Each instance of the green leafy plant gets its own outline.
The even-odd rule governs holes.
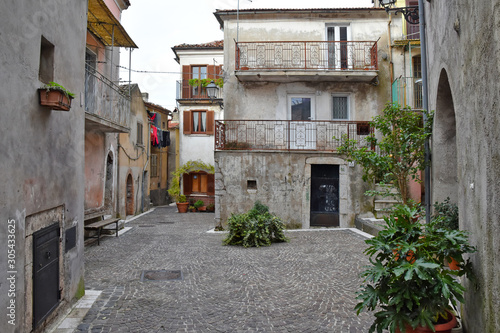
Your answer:
[[[374,117],[370,125],[375,128],[375,132],[364,139],[369,145],[360,145],[357,140],[351,139],[345,134],[339,140],[342,144],[337,148],[337,152],[344,155],[348,161],[358,163],[363,169],[363,181],[377,181],[381,183],[390,185],[382,195],[391,196],[390,187],[395,187],[403,204],[409,204],[409,192],[408,183],[409,179],[421,182],[419,172],[425,168],[425,140],[430,137],[432,128],[433,112],[423,111],[415,111],[408,108],[402,108],[397,104],[387,104],[382,115]],[[428,120],[424,128],[423,124],[423,116],[424,112]],[[367,194],[371,195],[380,194],[375,191],[368,191]]]
[[[210,211],[214,211],[215,209],[215,204],[213,203],[211,203],[207,205],[207,210]]]
[[[415,329],[419,325],[433,329],[439,317],[447,317],[447,313],[450,309],[450,302],[456,307],[456,300],[464,302],[463,294],[465,289],[455,277],[464,275],[474,280],[471,261],[463,259],[465,254],[473,253],[476,249],[468,244],[468,236],[465,232],[440,228],[439,219],[432,219],[428,225],[421,220],[416,222],[418,209],[403,205],[397,205],[389,217],[385,217],[386,225],[374,238],[365,241],[369,246],[365,251],[371,263],[361,275],[364,279],[361,289],[357,294],[358,303],[355,308],[358,315],[362,310],[376,311],[374,322],[370,328],[369,332],[388,330],[392,333],[398,328],[403,332],[407,324]],[[458,259],[461,270],[453,271],[445,267],[444,261],[451,256]]]
[[[201,200],[197,200],[194,204],[194,206],[197,210],[198,209],[203,206],[204,206],[204,202]]]
[[[253,247],[268,246],[275,242],[287,242],[288,238],[284,234],[284,224],[282,220],[269,212],[269,208],[258,201],[256,201],[252,209],[245,213],[236,215],[232,214],[227,223],[229,232],[228,236],[223,241],[223,245],[241,245],[245,247]]]
[[[201,86],[205,88],[206,87],[213,81],[219,88],[222,88],[224,83],[222,78],[212,79],[214,78],[210,78],[202,79],[196,78],[194,79],[190,79],[188,82],[189,85],[195,87]]]
[[[192,212],[196,210],[196,208],[194,206],[190,205],[188,206],[188,210]]]
[[[176,202],[180,203],[184,203],[187,202],[187,199],[185,195],[179,195],[177,198]]]
[[[172,179],[168,191],[169,195],[172,196],[175,202],[180,202],[179,198],[181,194],[180,182],[183,175],[187,173],[194,172],[204,171],[208,173],[213,174],[215,171],[214,167],[210,164],[199,161],[194,161],[190,160],[180,167],[173,172],[172,173]]]
[[[442,203],[436,202],[434,205],[435,214],[433,215],[436,217],[441,217],[440,227],[446,228],[452,230],[459,230],[459,210],[456,204],[450,202],[450,198],[448,196]]]
[[[75,96],[75,94],[69,91],[61,85],[55,82],[52,81],[47,84],[46,84],[41,88],[49,91],[52,90],[57,90],[62,92],[69,98],[73,99]]]

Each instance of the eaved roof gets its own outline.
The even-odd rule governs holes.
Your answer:
[[[382,7],[354,7],[350,8],[310,8],[284,9],[274,8],[252,9],[239,9],[240,19],[243,14],[247,17],[252,14],[269,14],[276,15],[299,14],[321,14],[348,13],[371,12],[375,11],[378,12],[385,12],[385,9]],[[223,26],[223,20],[221,16],[232,16],[237,14],[238,10],[234,9],[226,10],[222,10],[216,9],[216,13],[213,13],[217,19],[222,29]]]
[[[179,64],[179,57],[177,53],[177,50],[203,50],[218,49],[223,50],[224,42],[223,40],[218,40],[220,41],[215,41],[206,43],[196,44],[185,44],[185,43],[172,47],[173,52],[175,53],[175,58],[174,58]]]

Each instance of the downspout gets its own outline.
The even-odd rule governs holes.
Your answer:
[[[146,138],[147,146],[147,150],[146,161],[142,171],[142,176],[143,180],[142,185],[142,194],[141,207],[141,211],[144,212],[144,202],[145,198],[144,195],[145,189],[145,185],[144,173],[149,163],[150,145],[151,144],[150,139],[149,141],[147,136]],[[148,134],[150,133],[151,129],[151,123],[149,119],[149,117],[147,117],[148,119]]]
[[[418,0],[419,9],[419,13],[421,48],[422,89],[423,99],[423,109],[428,111],[428,89],[427,66],[427,51],[425,29],[425,10],[423,0]],[[431,203],[431,175],[429,162],[431,158],[430,155],[429,139],[426,139],[425,144],[425,161],[426,165],[425,170],[425,178],[424,182],[425,190],[425,202],[426,222],[430,223]],[[424,127],[428,120],[426,113],[424,113]]]
[[[389,13],[388,29],[388,33],[389,41],[388,39],[389,51],[389,69],[391,88],[391,103],[393,100],[393,91],[392,87],[394,79],[394,67],[392,59],[393,59],[392,40],[391,26],[392,22],[392,16],[390,12]]]

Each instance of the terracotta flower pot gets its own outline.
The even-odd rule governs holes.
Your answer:
[[[71,102],[72,98],[68,96],[63,92],[55,89],[51,90],[44,89],[38,89],[39,95],[39,101],[40,105],[48,107],[54,110],[69,111],[71,107]]]
[[[176,203],[177,207],[179,213],[187,213],[187,211],[189,203],[188,202],[180,203],[176,202],[178,203]]]
[[[459,264],[458,261],[457,261],[453,258],[450,259],[452,260],[448,262],[448,265],[450,269],[456,271],[460,270]]]
[[[456,327],[457,321],[457,320],[454,314],[448,311],[447,312],[452,316],[451,320],[443,324],[436,324],[434,327],[435,331],[432,331],[430,328],[426,327],[419,326],[413,330],[411,326],[407,325],[405,329],[404,333],[434,333],[432,332],[441,333],[451,333],[451,330]],[[396,333],[403,333],[398,329],[396,329]]]

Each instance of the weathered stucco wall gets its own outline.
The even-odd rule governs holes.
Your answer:
[[[25,300],[31,297],[32,259],[31,234],[57,220],[61,232],[60,281],[63,288],[59,308],[48,318],[49,322],[58,313],[63,311],[73,303],[77,294],[83,287],[84,260],[83,253],[84,153],[84,112],[81,98],[84,87],[84,66],[87,1],[64,1],[58,0],[36,1],[21,0],[0,3],[0,71],[3,83],[0,92],[0,150],[2,158],[0,162],[0,240],[2,255],[0,259],[0,305],[1,309],[0,332],[31,332],[32,308]],[[53,59],[53,80],[61,84],[76,94],[70,111],[53,111],[40,106],[37,89],[45,84],[39,80],[39,71],[42,36],[54,46]],[[65,253],[66,230],[76,226],[76,244]],[[7,269],[8,243],[14,251],[15,266]],[[15,275],[15,290],[10,291],[12,285],[6,281],[9,275]],[[14,304],[12,312],[6,308]],[[8,275],[7,271],[18,271]]]
[[[118,166],[119,180],[118,213],[120,217],[126,218],[127,182],[127,178],[130,174],[134,182],[133,191],[134,211],[135,215],[149,209],[149,184],[150,166],[149,162],[150,150],[150,128],[147,114],[140,90],[137,85],[133,85],[131,92],[131,119],[130,124],[131,128],[129,133],[123,133],[119,134],[119,141],[120,145]],[[142,143],[138,143],[138,123],[142,124]]]
[[[285,223],[297,227],[310,228],[310,220],[311,164],[324,164],[339,165],[339,199],[340,227],[353,227],[355,215],[371,205],[371,200],[365,196],[366,186],[361,180],[359,170],[348,166],[345,161],[332,154],[324,153],[255,152],[215,151],[215,172],[216,206],[221,208],[216,211],[216,222],[225,223],[232,213],[242,213],[248,211],[258,199],[269,207],[271,212],[283,219]],[[257,181],[257,189],[247,189],[247,180]]]
[[[439,141],[433,143],[433,201],[442,200],[447,192],[457,191],[460,214],[460,228],[469,231],[471,243],[479,249],[471,258],[478,278],[477,287],[466,281],[467,290],[464,321],[467,332],[478,332],[491,333],[500,331],[500,273],[500,174],[500,115],[498,103],[500,96],[500,28],[500,5],[498,1],[478,1],[454,0],[445,2],[439,1],[425,2],[429,58],[429,95],[430,109],[435,109],[437,118],[433,129]],[[442,180],[441,175],[455,169],[456,164],[456,183],[449,179]],[[456,149],[456,154],[442,155],[443,150]],[[447,136],[446,131],[455,131]]]

